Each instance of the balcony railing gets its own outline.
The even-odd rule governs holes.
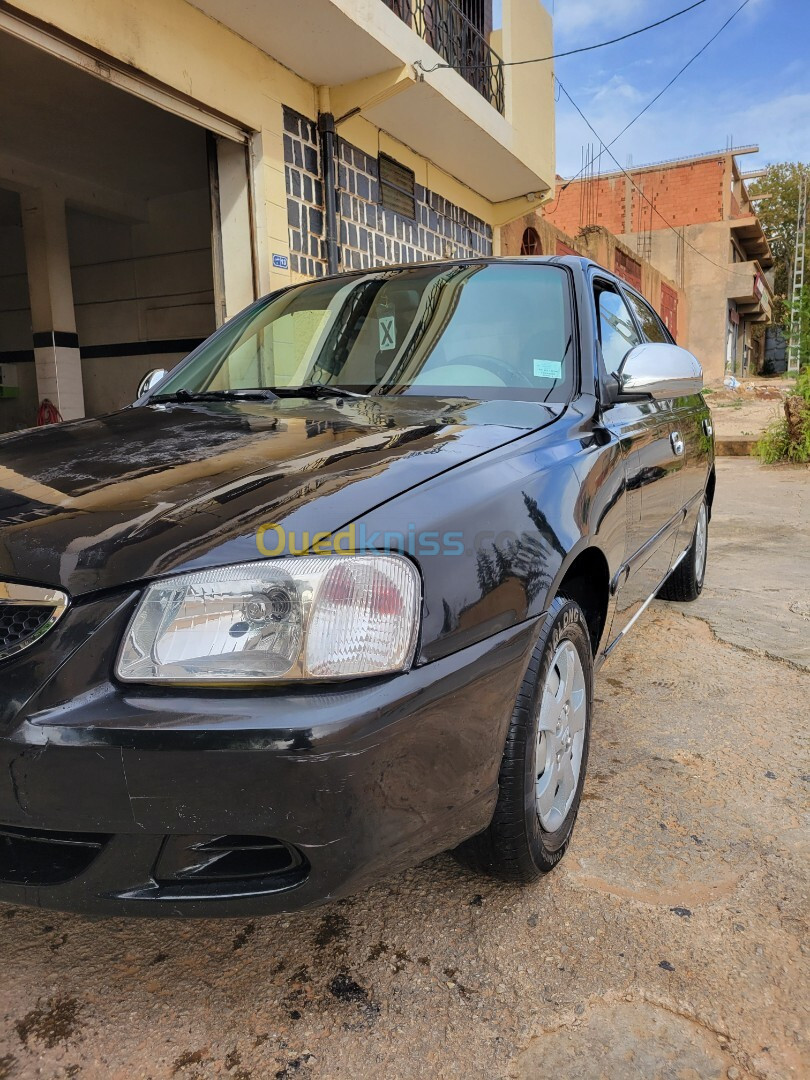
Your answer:
[[[396,15],[405,22],[453,68],[502,114],[505,108],[503,63],[482,32],[452,0],[382,0]]]

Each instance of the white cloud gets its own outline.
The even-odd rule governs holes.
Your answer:
[[[764,83],[758,82],[751,85],[736,86],[723,95],[716,95],[708,106],[699,90],[687,100],[662,101],[641,118],[611,149],[621,166],[626,166],[629,153],[637,165],[724,148],[730,136],[736,145],[759,144],[760,154],[745,158],[745,168],[786,160],[802,160],[810,163],[810,92],[788,91],[763,99]],[[601,137],[609,141],[639,111],[635,103],[614,94],[580,92],[571,93]],[[570,177],[580,169],[582,144],[595,143],[594,135],[568,104],[563,96],[558,106],[557,127],[557,171]],[[612,171],[617,167],[607,154],[601,160],[601,171]]]
[[[640,103],[645,96],[637,89],[620,75],[616,74],[592,92],[591,100],[594,104],[604,100],[610,101],[612,114],[616,112],[615,103],[617,99],[630,103]]]
[[[638,27],[644,23],[642,16],[649,15],[649,0],[554,0],[554,23],[555,33],[561,38],[579,35],[592,29],[608,27],[615,30],[617,26],[628,26],[631,30],[628,20],[634,16],[638,16]],[[623,30],[619,30],[608,36],[618,36]]]
[[[581,37],[578,43],[587,44],[583,35],[592,30],[607,30],[606,37],[614,37],[640,28],[646,24],[665,18],[673,13],[676,8],[662,10],[657,3],[653,5],[649,0],[544,0],[547,7],[553,13],[555,35],[561,38]],[[756,20],[764,8],[771,4],[773,0],[750,0],[740,15],[749,20]],[[721,13],[723,18],[732,13],[733,7]],[[685,0],[681,7],[686,7],[689,0]],[[574,44],[567,40],[566,44]]]
[[[731,114],[730,122],[733,131],[741,131],[750,133],[749,137],[760,145],[758,164],[789,160],[799,160],[810,164],[810,92],[784,93],[769,100],[753,102]]]

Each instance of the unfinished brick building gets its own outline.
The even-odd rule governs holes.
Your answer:
[[[677,327],[678,342],[695,353],[703,363],[707,381],[717,381],[725,373],[752,374],[762,361],[763,338],[752,330],[756,324],[770,322],[772,289],[766,273],[774,264],[769,246],[745,185],[746,174],[741,172],[736,157],[757,151],[759,147],[749,146],[651,165],[582,178],[566,185],[560,181],[556,197],[542,210],[545,219],[575,238],[598,226],[617,237],[626,248],[612,269],[631,280],[647,260],[685,293],[688,318]],[[663,294],[656,304],[661,312],[671,298]]]

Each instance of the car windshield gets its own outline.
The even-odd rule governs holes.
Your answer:
[[[318,393],[411,394],[565,402],[575,386],[568,276],[562,267],[538,263],[464,264],[377,270],[298,285],[257,303],[223,327],[160,385],[155,397],[202,394],[213,397],[264,390],[318,389]]]

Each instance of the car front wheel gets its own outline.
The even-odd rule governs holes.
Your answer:
[[[583,612],[576,603],[559,596],[551,605],[513,711],[499,776],[499,795],[493,818],[486,831],[465,842],[457,851],[460,860],[478,870],[506,880],[530,882],[554,868],[567,849],[579,807],[587,765],[592,707],[593,664],[589,636]]]

